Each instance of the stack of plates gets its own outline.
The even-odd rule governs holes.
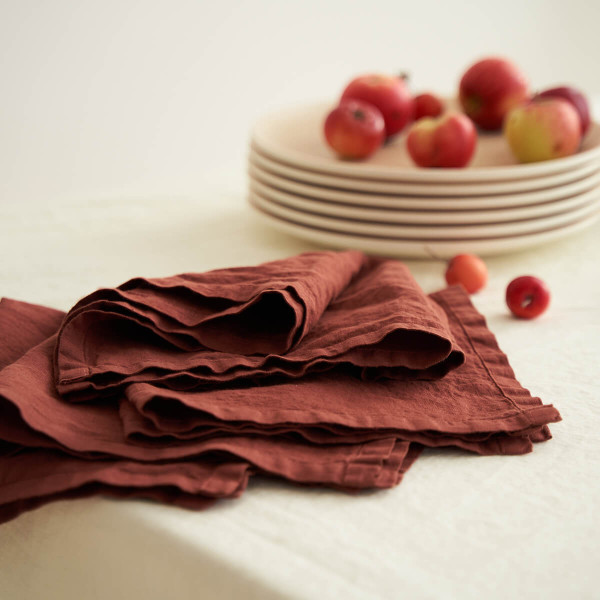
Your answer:
[[[331,247],[355,248],[378,254],[446,258],[463,251],[487,255],[518,250],[554,240],[579,231],[593,223],[600,212],[600,124],[593,123],[579,152],[567,158],[525,165],[516,163],[501,134],[480,134],[476,154],[470,166],[464,169],[420,169],[414,166],[405,149],[405,139],[401,135],[366,161],[350,162],[337,159],[326,145],[322,136],[322,124],[331,105],[319,104],[286,111],[260,120],[253,130],[249,159],[250,203],[263,218],[279,229],[299,237]]]

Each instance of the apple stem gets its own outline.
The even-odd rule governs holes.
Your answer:
[[[405,71],[401,71],[398,75],[398,77],[407,83],[410,81],[410,77],[409,73]]]

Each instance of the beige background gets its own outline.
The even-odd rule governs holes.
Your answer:
[[[411,72],[414,90],[431,89],[452,94],[465,67],[484,54],[497,53],[511,57],[528,73],[535,88],[568,81],[591,93],[600,92],[599,45],[600,2],[585,0],[455,0],[451,1],[411,0],[222,0],[0,0],[0,198],[4,201],[35,201],[68,196],[83,202],[94,196],[149,194],[198,194],[207,171],[242,165],[248,128],[258,115],[291,104],[336,97],[347,80],[362,71]]]

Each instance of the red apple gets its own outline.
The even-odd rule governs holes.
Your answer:
[[[483,260],[477,256],[472,254],[459,254],[451,259],[448,263],[445,275],[446,281],[449,285],[461,284],[469,294],[477,292],[485,286],[488,278],[487,268]]]
[[[340,157],[348,159],[360,159],[368,157],[382,145],[385,138],[385,127],[383,117],[378,109],[367,103],[355,100],[348,100],[343,102],[329,113],[324,123],[324,132],[327,143]]]
[[[589,128],[591,119],[590,114],[589,104],[585,96],[575,88],[566,86],[557,87],[542,91],[533,97],[534,102],[540,99],[555,98],[561,98],[571,103],[578,113],[581,125],[581,133],[582,137],[586,134]]]
[[[441,115],[444,110],[444,103],[438,96],[429,93],[418,94],[414,99],[414,119],[417,120],[426,117],[436,117]]]
[[[579,114],[567,100],[556,99],[542,99],[515,108],[508,114],[505,122],[504,133],[514,155],[521,162],[534,162],[554,159],[571,155],[578,150],[581,140],[581,128]]]
[[[506,303],[513,314],[518,317],[526,319],[531,319],[536,317],[543,313],[548,307],[550,300],[550,291],[544,282],[538,278],[533,276],[521,276],[511,281],[506,290]]]
[[[358,76],[347,85],[342,95],[342,100],[355,99],[370,103],[379,109],[384,119],[387,137],[394,135],[404,128],[407,123],[412,120],[414,109],[412,97],[403,79],[398,77],[376,74]]]
[[[477,139],[476,130],[471,120],[463,114],[449,112],[442,116],[437,118],[426,117],[416,122],[411,126],[406,141],[408,152],[415,163],[421,167],[436,167],[457,168],[466,166],[474,155]]]
[[[513,108],[526,101],[529,96],[527,79],[514,64],[505,59],[493,57],[484,59],[471,66],[464,74],[460,81],[459,88],[459,98],[464,111],[480,128],[487,130],[496,130],[501,128],[505,115]]]

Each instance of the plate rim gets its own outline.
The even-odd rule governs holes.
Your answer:
[[[384,219],[392,223],[418,224],[423,223],[431,223],[437,225],[459,225],[509,223],[563,214],[600,200],[600,183],[591,189],[569,197],[548,202],[514,207],[488,209],[480,211],[474,210],[463,210],[459,211],[445,210],[440,211],[430,210],[406,210],[352,205],[316,200],[288,193],[266,185],[257,180],[249,179],[249,190],[286,206],[319,215],[337,217],[344,219],[358,219],[367,222],[380,222]],[[364,217],[335,213],[335,209],[362,212]],[[408,219],[405,221],[395,221],[396,217]],[[460,221],[463,217],[467,221]],[[301,207],[304,203],[306,208]]]
[[[255,198],[269,206],[290,220],[326,230],[344,233],[340,226],[354,228],[353,233],[369,236],[405,237],[409,239],[419,239],[424,237],[428,239],[436,235],[430,233],[419,235],[419,231],[424,232],[428,230],[426,225],[396,223],[392,225],[385,223],[368,223],[364,221],[315,215],[304,211],[282,206],[278,203],[255,193],[250,193],[250,197],[256,203]],[[433,226],[433,228],[446,233],[442,236],[437,236],[438,239],[452,239],[456,240],[479,239],[487,239],[506,235],[494,230],[507,228],[507,223],[494,223],[489,225],[473,224],[449,225],[445,224]],[[553,225],[546,223],[552,219],[556,220],[556,216],[551,217],[529,219],[509,224],[516,228],[520,227],[526,230],[521,233],[526,234],[549,228],[561,226],[561,222]],[[586,206],[584,210],[579,210],[582,214],[572,219],[567,219],[567,223],[600,211],[600,206]],[[479,235],[470,235],[483,228],[490,233]],[[371,228],[374,233],[360,232],[361,227]],[[578,213],[577,209],[568,213]],[[534,229],[529,229],[526,225],[531,225]],[[394,233],[394,230],[402,230],[402,232]],[[429,230],[433,229],[430,224]],[[375,232],[379,229],[381,233]],[[313,226],[310,221],[314,222]]]
[[[594,224],[598,219],[598,215],[592,215],[569,225],[529,235],[477,240],[457,241],[450,240],[390,239],[370,238],[363,236],[347,235],[334,232],[325,232],[275,217],[250,204],[254,214],[267,222],[274,229],[321,246],[340,248],[353,248],[376,254],[438,260],[450,258],[460,251],[470,251],[482,256],[490,256],[507,254],[546,244],[561,238],[569,236]],[[366,248],[365,243],[370,244],[370,249]],[[329,236],[324,240],[325,235]]]
[[[329,174],[391,181],[457,183],[511,179],[525,179],[551,173],[563,172],[570,168],[600,158],[600,123],[593,121],[587,135],[595,133],[599,138],[595,146],[566,157],[532,163],[512,165],[500,165],[496,167],[473,167],[449,169],[417,169],[396,168],[356,161],[351,163],[338,161],[332,165],[305,158],[302,154],[285,148],[265,135],[264,130],[268,123],[278,119],[282,120],[286,114],[303,110],[323,111],[323,120],[333,103],[322,101],[279,110],[261,117],[256,121],[251,131],[251,143],[257,145],[264,153],[292,166],[298,166],[306,169]],[[479,131],[477,135],[490,135]]]
[[[445,196],[433,197],[421,196],[380,194],[323,187],[290,179],[278,174],[272,173],[248,161],[247,176],[275,189],[279,189],[286,193],[307,197],[315,200],[337,204],[401,210],[454,211],[473,211],[475,206],[488,210],[499,208],[531,206],[566,199],[575,195],[587,192],[600,184],[600,170],[575,181],[559,186],[509,194],[458,197],[454,196]],[[550,199],[543,195],[552,192]]]
[[[445,192],[437,195],[426,185],[420,183],[383,181],[357,180],[326,174],[309,174],[316,177],[313,181],[304,178],[307,171],[282,164],[275,160],[263,156],[252,148],[247,159],[256,163],[265,170],[273,172],[277,175],[307,184],[334,189],[367,191],[387,195],[401,195],[406,194],[431,197],[445,197],[490,195],[489,190],[492,185],[496,190],[496,195],[546,189],[582,179],[591,174],[600,172],[600,164],[593,163],[560,173],[541,177],[497,183],[474,183],[452,184],[435,183],[434,186],[441,187]]]

